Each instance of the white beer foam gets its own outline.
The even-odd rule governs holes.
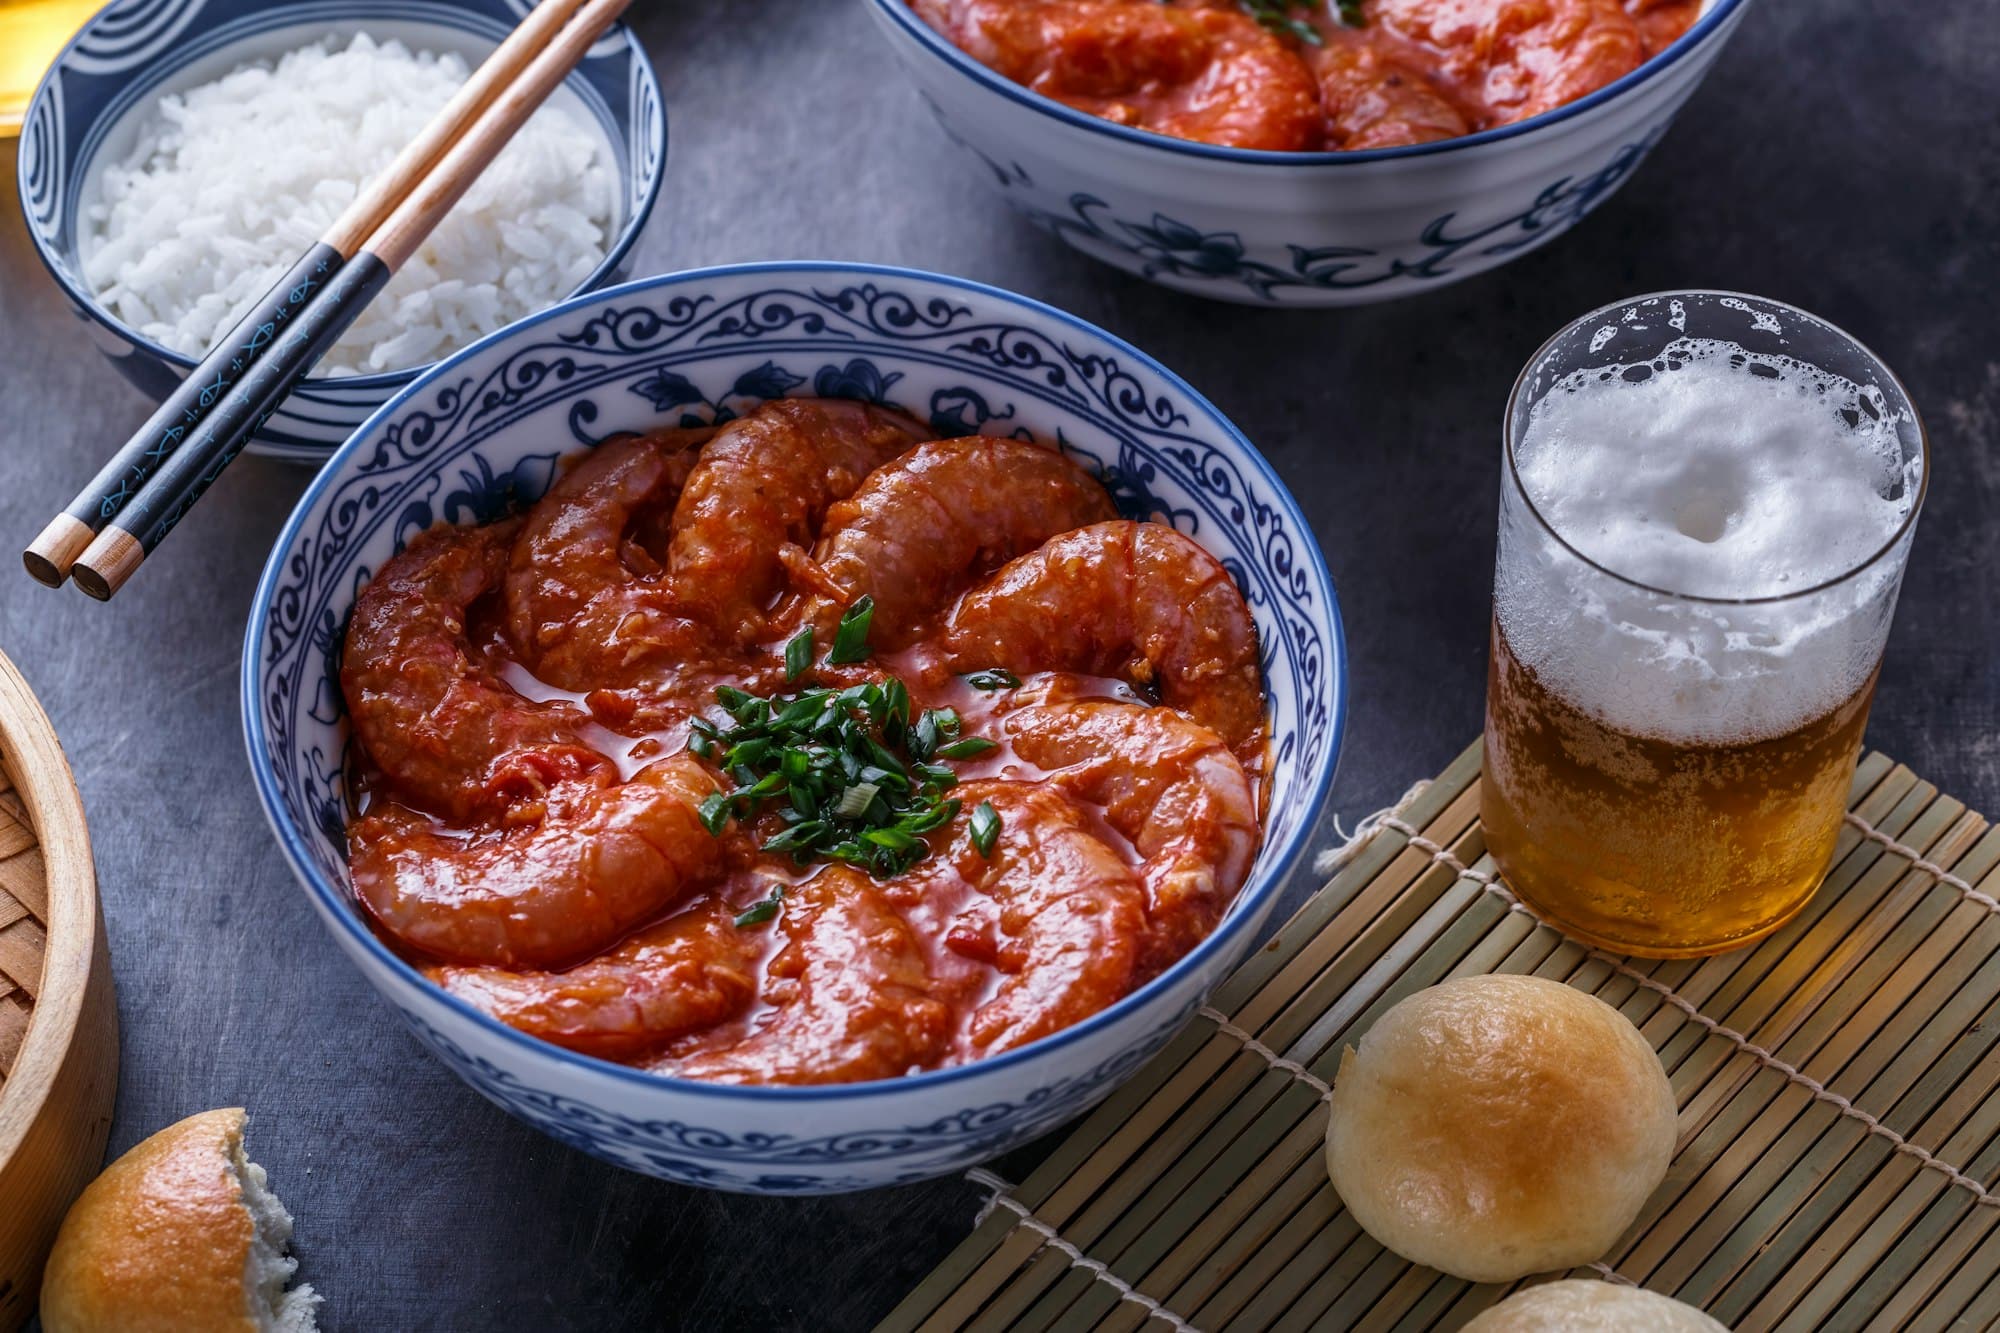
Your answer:
[[[1914,504],[1918,462],[1902,460],[1896,422],[1880,393],[1789,358],[1751,354],[1733,343],[1681,338],[1651,362],[1578,372],[1555,384],[1533,411],[1514,453],[1521,484],[1551,528],[1605,570],[1685,597],[1665,597],[1607,577],[1566,552],[1513,503],[1504,514],[1496,606],[1511,649],[1553,690],[1618,728],[1674,740],[1716,743],[1779,735],[1829,711],[1862,687],[1873,669],[1887,625],[1899,563],[1891,559],[1830,590],[1790,597],[1857,568],[1888,541]],[[1683,598],[1788,598],[1751,607],[1688,602]]]

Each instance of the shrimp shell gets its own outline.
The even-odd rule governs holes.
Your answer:
[[[1079,1022],[1122,998],[1134,984],[1139,942],[1145,935],[1144,893],[1136,873],[1119,854],[1092,832],[1082,812],[1056,792],[1020,783],[986,780],[965,783],[953,792],[968,813],[989,801],[1002,820],[990,857],[973,845],[964,816],[943,835],[934,835],[935,860],[926,863],[925,877],[952,873],[976,893],[954,927],[953,936],[976,937],[1001,976],[990,997],[972,1011],[960,1040],[958,1058],[965,1062],[1026,1044]]]
[[[1071,671],[1122,678],[1219,733],[1247,760],[1261,748],[1265,720],[1255,625],[1231,574],[1198,543],[1161,524],[1118,520],[1066,532],[1007,565],[961,598],[945,620],[940,640],[947,659],[963,671],[1002,666],[1017,671]]]
[[[702,763],[683,753],[650,766],[622,785],[600,770],[591,782],[565,783],[551,790],[539,810],[519,811],[512,826],[470,836],[439,830],[431,820],[405,807],[387,804],[360,817],[350,829],[350,874],[356,896],[386,932],[410,948],[442,961],[519,969],[563,967],[601,950],[703,884],[721,864],[726,844],[703,829],[698,803],[718,786]]]
[[[1638,23],[1619,0],[1493,0],[1473,6],[1461,0],[1370,0],[1368,18],[1395,34],[1433,50],[1445,77],[1470,92],[1490,111],[1492,124],[1509,124],[1555,109],[1602,87],[1638,67],[1645,58],[1645,43]]]
[[[712,898],[632,936],[607,953],[564,972],[519,972],[490,967],[431,967],[425,973],[442,988],[522,1032],[570,1049],[603,1058],[627,1058],[658,1048],[674,1038],[707,1029],[741,1014],[756,996],[756,980],[752,970],[760,943],[734,927],[728,907]]]
[[[538,677],[567,690],[626,683],[660,662],[678,660],[705,646],[709,629],[677,611],[656,555],[632,537],[647,511],[664,507],[680,493],[711,430],[704,428],[626,437],[602,443],[566,473],[530,511],[514,548],[505,582],[509,635]]]
[[[1107,823],[1131,842],[1143,861],[1141,872],[1146,888],[1147,943],[1137,966],[1142,980],[1158,974],[1209,935],[1248,877],[1261,839],[1257,799],[1248,774],[1221,736],[1171,710],[1104,700],[1026,707],[1005,715],[1000,727],[1019,758],[1048,771],[1046,779],[1056,789],[1103,809]]]
[[[766,630],[770,605],[786,585],[786,549],[808,545],[831,504],[852,492],[871,473],[930,434],[914,420],[886,408],[840,400],[785,399],[769,402],[723,428],[703,450],[676,506],[669,567],[682,610],[712,627],[727,647],[746,647]]]
[[[949,1006],[932,994],[919,940],[865,874],[834,864],[793,890],[782,906],[779,926],[788,941],[769,963],[765,995],[776,1007],[745,1036],[731,1044],[653,1063],[656,1072],[723,1083],[812,1084],[896,1077],[937,1061],[950,1047],[953,1017]]]
[[[812,558],[824,585],[839,590],[836,603],[821,607],[820,619],[866,594],[875,601],[870,640],[881,650],[904,647],[925,620],[973,579],[1055,535],[1116,514],[1107,491],[1080,464],[1049,447],[1008,438],[976,435],[922,444],[874,472],[853,494],[832,506]]]
[[[1305,57],[1320,82],[1330,146],[1341,150],[1354,151],[1418,144],[1464,136],[1476,128],[1421,69],[1371,45],[1336,34],[1319,47],[1309,49]]]
[[[587,715],[567,703],[530,703],[488,675],[469,658],[464,622],[471,603],[500,584],[517,523],[505,523],[478,529],[434,528],[415,537],[359,594],[345,639],[341,682],[353,731],[394,795],[461,823],[502,809],[521,797],[536,798],[551,783],[578,778],[609,763],[581,739]]]
[[[1310,74],[1283,42],[1234,7],[1180,8],[1121,0],[916,0],[915,9],[925,21],[974,58],[1012,80],[1094,116],[1168,135],[1235,147],[1287,151],[1321,147],[1320,102]]]

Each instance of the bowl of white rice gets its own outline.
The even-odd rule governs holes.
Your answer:
[[[522,0],[113,0],[84,27],[51,68],[26,114],[19,163],[20,197],[32,239],[96,345],[143,392],[162,399],[420,129],[528,9]],[[602,38],[389,285],[257,433],[251,451],[322,462],[364,419],[432,364],[517,320],[627,276],[631,252],[658,195],[666,153],[666,117],[658,82],[638,41],[621,25]]]

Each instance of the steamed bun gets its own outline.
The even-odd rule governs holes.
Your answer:
[[[1695,1308],[1657,1293],[1596,1280],[1571,1279],[1549,1283],[1516,1293],[1465,1324],[1459,1333],[1729,1333],[1725,1327]]]
[[[1331,1101],[1326,1153],[1332,1182],[1352,1216],[1381,1244],[1408,1259],[1474,1282],[1499,1282],[1597,1261],[1629,1226],[1666,1173],[1676,1140],[1676,1103],[1665,1072],[1652,1047],[1629,1021],[1600,999],[1552,980],[1516,975],[1462,977],[1413,994],[1390,1009],[1343,1059]]]

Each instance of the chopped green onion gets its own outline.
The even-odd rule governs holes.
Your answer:
[[[864,595],[843,614],[837,626],[834,643],[827,657],[828,664],[843,665],[864,661],[869,655],[867,638],[873,612],[872,597]]]
[[[939,742],[939,735],[935,718],[927,710],[909,731],[906,741],[906,748],[920,761],[927,760],[933,755]]]
[[[1289,35],[1309,45],[1323,45],[1323,38],[1310,22],[1295,16],[1294,11],[1314,8],[1304,0],[1238,0],[1239,7],[1261,25],[1272,31]],[[1334,0],[1334,7],[1342,26],[1361,26],[1360,0]]]
[[[778,712],[771,720],[771,726],[781,730],[797,730],[805,727],[819,717],[821,712],[819,701],[808,696],[799,699]]]
[[[753,767],[762,762],[773,748],[773,742],[767,738],[757,737],[738,743],[729,750],[724,761],[724,766],[729,768],[744,767]]]
[[[876,784],[864,781],[845,789],[833,811],[834,817],[850,819],[857,818],[867,811],[880,789]]]
[[[927,812],[906,821],[904,825],[906,831],[913,833],[923,833],[931,831],[948,823],[956,817],[962,807],[962,803],[954,798],[939,803]]]
[[[893,828],[863,830],[862,838],[877,845],[897,851],[913,850],[919,843],[915,837]]]
[[[963,678],[970,687],[984,691],[1018,688],[1021,684],[1021,680],[1011,672],[1004,669],[991,669],[966,674]]]
[[[809,820],[793,825],[764,842],[762,850],[776,852],[790,850],[808,844],[827,828],[826,821]]]
[[[706,831],[718,837],[729,817],[731,806],[730,798],[721,792],[715,792],[704,798],[699,807],[699,818]]]
[[[811,665],[814,642],[814,631],[812,626],[808,625],[797,633],[786,645],[784,658],[787,682],[796,681]]]
[[[969,830],[972,842],[982,857],[991,859],[1002,825],[1001,817],[989,801],[982,801],[974,810],[969,822]]]
[[[688,749],[721,765],[736,785],[732,792],[711,794],[699,806],[703,826],[719,837],[732,817],[747,823],[762,814],[776,817],[780,827],[762,843],[764,851],[787,854],[801,867],[817,860],[843,861],[884,877],[898,874],[931,853],[924,836],[949,824],[961,812],[961,802],[944,796],[960,779],[945,760],[986,753],[995,743],[978,737],[959,738],[963,721],[949,708],[915,711],[905,682],[888,677],[838,689],[808,688],[794,695],[760,697],[726,685],[714,697],[735,721],[731,726],[699,718],[691,722]],[[865,623],[865,608],[852,622]]]
[[[871,737],[863,736],[862,742],[875,765],[900,775],[906,772],[903,762],[885,746]]]
[[[899,791],[908,790],[910,783],[904,771],[885,769],[874,765],[864,766],[859,776],[861,781],[881,787],[888,787]]]
[[[777,916],[784,894],[783,885],[774,886],[769,896],[734,917],[734,925],[740,929],[765,923]]]

